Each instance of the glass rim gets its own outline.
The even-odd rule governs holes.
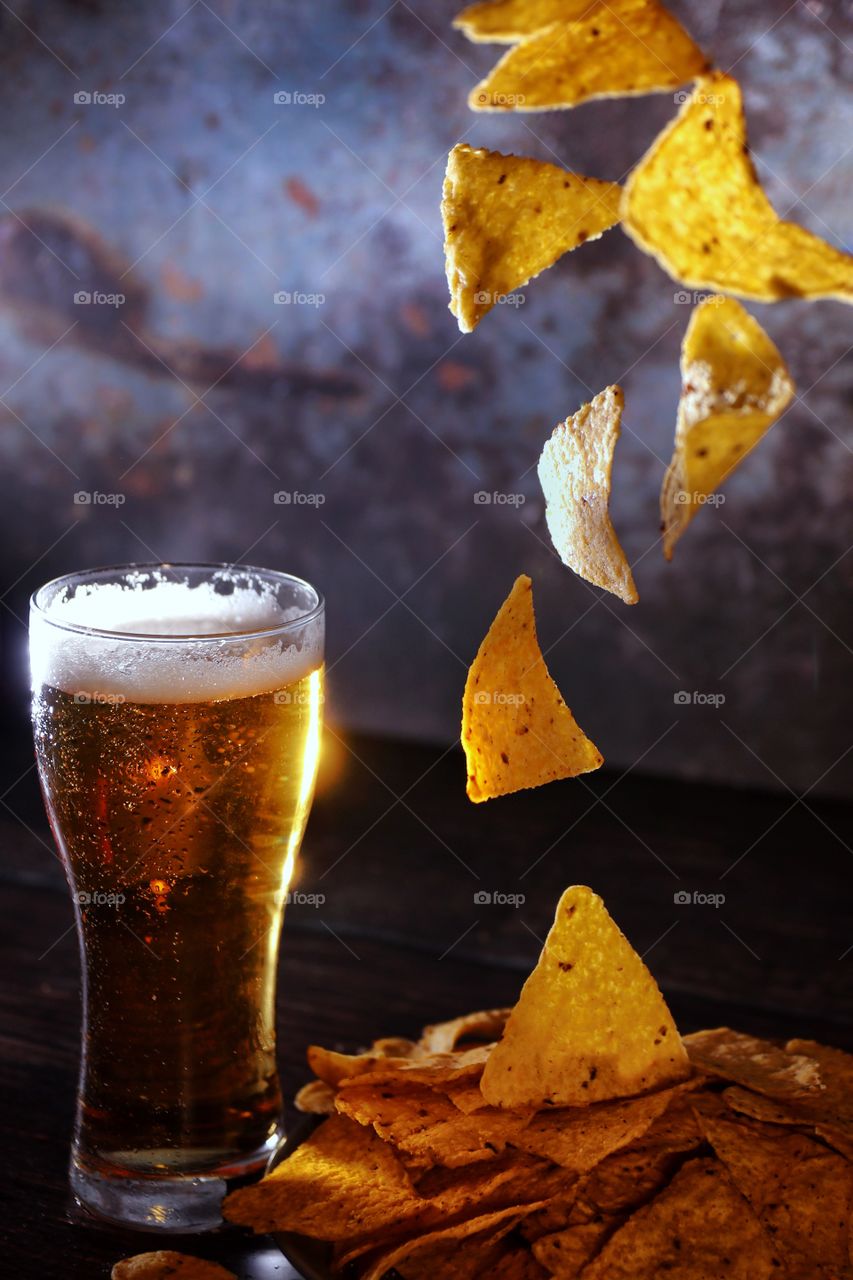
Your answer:
[[[155,644],[218,643],[265,639],[308,625],[324,614],[325,601],[321,592],[307,580],[290,573],[237,562],[176,561],[163,562],[149,561],[100,566],[59,575],[40,586],[30,597],[30,610],[46,624],[60,630],[107,640]],[[225,571],[255,575],[263,579],[295,584],[311,593],[316,603],[298,616],[265,628],[211,633],[150,633],[117,631],[64,620],[52,616],[41,600],[49,590],[74,581],[80,583],[100,575],[150,571],[175,570]]]

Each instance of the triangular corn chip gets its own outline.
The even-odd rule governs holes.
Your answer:
[[[690,1076],[690,1066],[675,1024],[651,973],[609,915],[601,898],[586,887],[575,886],[564,892],[538,964],[526,982],[503,1035],[486,1064],[480,1086],[487,1101],[496,1106],[581,1106],[607,1099],[625,1097],[682,1081]]]
[[[684,1038],[684,1045],[691,1061],[698,1069],[779,1101],[806,1101],[820,1098],[824,1090],[820,1066],[813,1058],[805,1054],[788,1053],[770,1041],[721,1027],[692,1033]]]
[[[469,93],[469,107],[479,111],[538,111],[572,107],[595,98],[632,96],[675,89],[708,69],[706,57],[671,14],[660,5],[650,0],[642,4],[601,4],[578,21],[558,22],[528,37],[504,55],[488,76]]]
[[[482,0],[466,7],[453,21],[453,25],[472,41],[512,44],[555,23],[580,20],[600,6],[601,0]],[[616,6],[621,7],[626,0],[613,0]],[[645,0],[628,0],[635,5],[642,4]]]
[[[737,1187],[784,1254],[800,1265],[791,1271],[798,1275],[820,1277],[850,1276],[853,1267],[853,1168],[842,1156],[835,1154],[805,1135],[755,1123],[749,1125],[721,1117],[709,1098],[707,1107],[697,1104],[699,1120],[719,1159],[726,1165]]]
[[[853,302],[853,255],[841,252],[801,226],[780,219],[764,193],[749,156],[741,92],[736,80],[719,72],[700,81],[676,118],[664,129],[627,180],[623,200],[624,228],[635,242],[654,257],[671,277],[692,287],[717,289],[766,302],[795,297],[834,297]]]
[[[682,344],[681,363],[682,389],[678,412],[674,454],[663,481],[660,500],[664,555],[671,560],[674,546],[696,514],[784,411],[796,390],[781,354],[755,319],[736,300],[713,295],[695,307]]]
[[[604,758],[577,724],[546,667],[537,639],[530,577],[521,574],[495,618],[470,669],[464,690],[461,738],[468,770],[467,795],[475,803],[600,768]]]
[[[442,201],[447,276],[451,297],[450,307],[462,332],[471,332],[483,315],[564,255],[589,240],[596,239],[618,221],[621,196],[619,184],[588,178],[535,159],[503,154],[459,144],[449,154]]]
[[[762,1226],[720,1162],[712,1159],[698,1159],[688,1162],[661,1193],[647,1205],[637,1210],[607,1241],[582,1273],[584,1280],[660,1280],[664,1276],[685,1280],[710,1280],[717,1277],[734,1280],[778,1280],[787,1274]]]
[[[546,521],[553,545],[566,565],[586,580],[615,594],[628,604],[636,603],[639,598],[630,568],[611,522],[608,511],[613,455],[620,428],[624,399],[621,388],[615,385],[607,388],[573,415],[557,426],[543,448],[538,465],[538,475],[546,501]]]

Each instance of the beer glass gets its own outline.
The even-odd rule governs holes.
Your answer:
[[[30,639],[36,755],[46,807],[74,900],[83,974],[83,1045],[70,1177],[73,1191],[84,1207],[110,1221],[186,1232],[216,1226],[226,1180],[261,1169],[280,1136],[281,1100],[275,1057],[275,985],[282,913],[311,802],[320,746],[323,687],[324,605],[316,589],[296,577],[239,565],[133,565],[72,574],[43,586],[31,600]]]

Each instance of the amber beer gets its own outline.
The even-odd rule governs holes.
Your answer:
[[[71,1180],[83,1203],[107,1216],[154,1225],[192,1227],[205,1210],[202,1196],[187,1197],[181,1180],[223,1180],[261,1166],[280,1133],[281,1101],[275,1057],[275,986],[282,913],[310,806],[318,756],[323,689],[321,612],[301,626],[262,592],[235,609],[232,595],[218,597],[206,581],[183,583],[183,594],[164,591],[155,578],[141,619],[136,599],[129,624],[121,620],[137,588],[98,585],[40,613],[33,623],[34,721],[39,768],[48,812],[77,907],[85,990],[83,1062]],[[87,600],[97,631],[88,634],[63,628],[63,617],[85,618]],[[176,625],[199,636],[156,635]]]

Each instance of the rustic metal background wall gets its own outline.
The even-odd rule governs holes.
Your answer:
[[[547,659],[579,718],[613,764],[743,783],[849,793],[853,508],[850,409],[853,314],[838,302],[753,308],[788,358],[801,394],[726,490],[725,505],[701,514],[666,567],[657,544],[657,492],[671,445],[678,391],[677,348],[691,308],[666,276],[616,231],[568,258],[462,340],[447,310],[438,205],[446,151],[460,139],[559,161],[596,177],[621,179],[676,108],[671,96],[588,105],[566,114],[473,117],[464,96],[499,51],[470,45],[449,28],[455,0],[152,1],[13,0],[0,9],[0,409],[5,477],[0,528],[9,701],[23,708],[26,594],[43,579],[72,568],[124,559],[241,559],[294,570],[315,580],[329,599],[332,713],[339,724],[452,742],[466,665],[517,571],[532,573]],[[756,165],[777,208],[839,245],[851,242],[851,6],[819,0],[683,0],[673,6],[718,62],[743,80]],[[624,383],[628,414],[617,454],[613,513],[643,598],[633,611],[583,584],[554,560],[544,527],[534,465],[546,432],[584,399],[614,379]]]

